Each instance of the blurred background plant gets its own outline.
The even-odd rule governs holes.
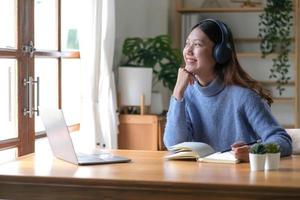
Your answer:
[[[172,41],[169,35],[160,35],[153,38],[149,38],[145,39],[138,37],[129,38],[125,39],[123,46],[122,52],[124,57],[123,59],[122,66],[126,66],[147,67],[152,68],[154,74],[152,88],[160,81],[162,82],[165,87],[172,91],[174,87],[176,82],[178,69],[182,63],[183,60],[181,52],[179,49],[172,48]]]
[[[265,8],[263,13],[259,16],[260,20],[259,25],[259,36],[262,40],[260,46],[263,58],[272,53],[278,53],[277,57],[272,59],[273,63],[270,73],[269,78],[273,78],[277,80],[277,89],[282,96],[282,92],[286,89],[284,87],[288,82],[292,78],[288,75],[291,65],[289,59],[289,54],[291,51],[291,29],[293,25],[293,4],[292,0],[267,0]]]

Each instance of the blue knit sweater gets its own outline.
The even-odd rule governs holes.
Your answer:
[[[203,142],[210,145],[217,151],[219,151],[230,148],[230,145],[238,141],[243,141],[247,143],[252,142],[256,140],[261,139],[263,143],[274,142],[280,145],[281,153],[282,156],[290,155],[292,151],[291,138],[286,132],[278,123],[271,113],[270,108],[265,101],[252,90],[234,85],[226,86],[218,79],[214,79],[207,87],[202,87],[198,82],[188,86],[185,92],[182,100],[178,101],[173,97],[171,97],[169,110],[167,116],[167,122],[164,135],[164,142],[167,148],[180,142],[191,141]]]

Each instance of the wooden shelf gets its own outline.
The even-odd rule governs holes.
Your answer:
[[[247,42],[248,43],[259,43],[261,42],[261,38],[234,38],[234,41],[240,43],[246,42],[245,43]],[[290,38],[294,43],[295,39],[294,37],[293,37]]]
[[[282,124],[283,128],[287,129],[291,129],[295,128],[295,125],[291,124]]]
[[[245,57],[249,57],[262,58],[262,54],[257,52],[240,52],[242,53],[237,53],[237,56],[240,58]],[[266,58],[276,58],[278,54],[277,53],[274,53],[267,55]],[[291,53],[290,56],[290,58],[294,58],[294,53]]]
[[[294,104],[294,102],[295,98],[293,97],[275,97],[277,98],[273,98],[274,103],[285,104]]]
[[[177,9],[178,12],[183,13],[208,13],[217,12],[217,13],[221,12],[226,13],[226,12],[230,13],[235,12],[262,12],[263,10],[263,8],[261,7],[247,7],[243,8],[239,7],[217,8],[191,8],[185,7],[187,8],[183,8]]]
[[[262,56],[262,54],[261,53],[253,52],[243,52],[241,53],[237,53],[237,55],[239,58],[244,57],[257,57],[261,58]],[[275,57],[275,54],[269,54],[271,55],[267,56],[268,57]]]
[[[234,42],[240,43],[244,42],[248,42],[255,43],[261,42],[261,38],[234,38]]]
[[[277,84],[277,82],[276,81],[272,81],[268,80],[269,81],[259,81],[259,83],[263,84],[261,85],[272,86],[276,86]],[[295,82],[293,81],[289,81],[287,84],[287,86],[295,86]]]

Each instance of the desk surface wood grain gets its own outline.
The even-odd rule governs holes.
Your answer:
[[[180,199],[184,198],[199,199],[199,195],[204,198],[219,199],[240,199],[275,198],[300,199],[300,157],[291,157],[282,159],[280,169],[273,171],[265,171],[251,172],[248,163],[234,164],[225,164],[203,163],[192,161],[167,161],[163,158],[166,152],[152,151],[141,151],[119,150],[111,152],[114,154],[131,158],[133,162],[127,163],[101,165],[83,166],[78,166],[53,158],[51,152],[38,153],[22,157],[15,161],[0,165],[0,197],[5,198],[24,198],[24,195],[31,199],[52,199],[58,197],[68,199],[79,199],[81,198],[90,199],[102,197],[112,199],[140,199],[167,198]]]

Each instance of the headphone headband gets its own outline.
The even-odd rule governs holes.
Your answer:
[[[202,20],[199,24],[206,21],[210,21],[216,24],[219,28],[221,32],[221,42],[216,44],[215,45],[213,53],[215,59],[217,63],[222,64],[223,64],[230,60],[232,51],[232,48],[230,44],[229,37],[230,32],[225,24],[225,23],[215,19],[204,19],[206,20]]]
[[[210,19],[206,19],[201,22],[208,21],[210,21],[216,24],[219,28],[221,32],[221,41],[220,43],[224,42],[225,38],[224,39],[225,35],[226,33],[227,35],[227,31],[225,27],[225,30],[224,27],[223,23],[218,20],[209,18]]]

